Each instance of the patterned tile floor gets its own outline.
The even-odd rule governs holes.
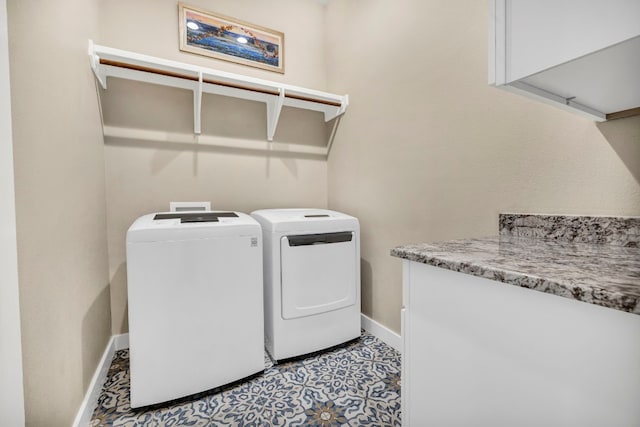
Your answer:
[[[364,331],[361,338],[341,346],[276,365],[266,355],[264,373],[233,384],[160,405],[133,410],[129,405],[129,373],[128,350],[118,351],[113,360],[91,421],[91,426],[150,426],[154,427],[175,426],[213,427],[218,426],[258,427],[287,426],[331,427],[336,426],[400,426],[400,354],[368,333]]]

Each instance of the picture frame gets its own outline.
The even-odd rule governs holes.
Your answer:
[[[241,64],[284,74],[284,33],[271,29],[181,3],[178,3],[179,11],[179,23],[180,51],[192,53]]]

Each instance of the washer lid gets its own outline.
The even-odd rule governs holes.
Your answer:
[[[359,224],[356,218],[346,214],[330,210],[322,209],[266,209],[252,212],[251,214],[261,225],[264,231],[276,233],[303,232],[320,232],[354,230],[359,230]]]
[[[139,218],[132,224],[127,233],[127,243],[198,239],[234,235],[243,236],[260,234],[260,225],[253,218],[246,214],[238,212],[204,211],[206,212],[165,212],[145,215]]]
[[[205,222],[219,222],[219,218],[223,217],[226,218],[236,218],[239,216],[234,212],[208,212],[187,212],[165,213],[159,213],[154,216],[154,221],[172,219],[180,219],[180,223]]]

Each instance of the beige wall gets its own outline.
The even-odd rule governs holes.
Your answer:
[[[250,212],[259,208],[286,207],[327,207],[327,164],[325,158],[211,147],[167,142],[106,138],[105,145],[108,232],[112,318],[112,333],[117,334],[127,332],[125,238],[127,229],[136,218],[146,213],[167,210],[169,201],[211,200],[214,209]],[[178,51],[178,4],[173,0],[145,0],[133,2],[101,1],[101,37],[96,42],[107,46],[242,74],[322,90],[326,90],[326,72],[324,52],[324,8],[319,2],[294,0],[264,1],[218,1],[192,0],[189,4],[285,32],[285,75]],[[193,133],[192,92],[115,79],[109,79],[107,90],[101,93],[105,125],[189,135]],[[240,144],[266,141],[266,112],[264,104],[209,95],[205,95],[203,101],[203,134],[223,143]],[[275,142],[309,145],[326,145],[328,134],[321,114],[285,108],[275,136]]]
[[[26,416],[27,426],[70,426],[110,335],[103,148],[95,88],[86,53],[88,38],[96,36],[97,16],[96,1],[72,0],[49,2],[27,0],[10,0],[8,4],[11,87],[13,122],[17,235]]]
[[[331,0],[327,13],[328,90],[350,93],[351,107],[342,120],[329,160],[329,207],[359,216],[362,228],[363,312],[396,331],[400,331],[401,281],[401,261],[389,256],[389,249],[399,244],[496,234],[499,212],[640,215],[640,116],[599,125],[565,111],[487,86],[487,6],[485,1],[407,0],[393,2],[382,0]]]

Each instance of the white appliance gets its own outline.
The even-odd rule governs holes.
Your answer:
[[[262,226],[264,242],[264,292],[265,314],[265,342],[267,349],[276,361],[320,350],[342,343],[360,336],[360,275],[359,224],[357,218],[335,211],[315,209],[273,209],[256,211],[251,214]]]
[[[248,215],[235,212],[173,212],[146,215],[137,219],[128,230],[126,238],[131,388],[131,407],[141,407],[189,395],[223,385],[264,370],[264,353],[262,263],[262,239],[260,225]]]

